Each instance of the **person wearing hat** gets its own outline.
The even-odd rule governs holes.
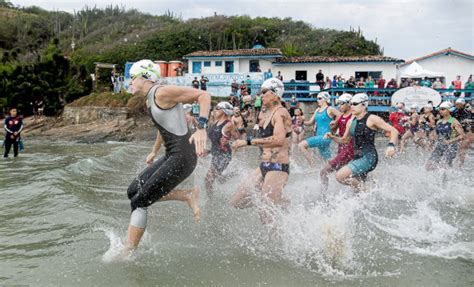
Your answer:
[[[353,141],[352,139],[347,143],[340,143],[338,147],[338,152],[335,158],[329,161],[320,173],[323,191],[327,191],[328,187],[329,178],[328,177],[329,173],[335,172],[347,164],[353,159],[354,155],[354,150]],[[352,119],[350,100],[352,99],[352,95],[347,93],[343,93],[336,101],[339,106],[339,110],[341,114],[336,120],[336,132],[339,137],[343,137],[347,127],[348,122]]]
[[[403,153],[406,145],[409,139],[413,137],[413,142],[418,145],[421,145],[420,131],[419,124],[419,119],[420,117],[418,113],[418,105],[414,104],[410,107],[410,114],[405,134],[402,136],[400,146],[400,153]]]
[[[263,148],[260,166],[255,171],[251,177],[246,177],[244,181],[233,196],[230,203],[237,208],[246,208],[253,205],[252,198],[253,191],[257,188],[263,200],[271,205],[282,205],[288,202],[283,196],[283,189],[288,180],[289,174],[289,153],[292,121],[287,109],[282,106],[281,99],[284,92],[284,87],[282,82],[274,77],[266,80],[261,86],[263,106],[267,109],[267,116],[260,134],[261,138],[254,138],[249,135],[246,140],[236,140],[232,147],[236,149],[245,146],[255,146]],[[272,222],[273,214],[267,209],[261,209],[260,218],[264,224],[268,224]]]
[[[163,141],[166,150],[165,155],[145,168],[132,182],[127,191],[131,207],[131,217],[128,229],[128,239],[121,256],[126,256],[137,247],[144,233],[147,223],[147,208],[157,201],[175,200],[186,202],[191,208],[196,219],[199,220],[200,215],[198,189],[175,189],[178,185],[191,175],[197,165],[197,156],[203,155],[207,140],[206,130],[211,101],[211,97],[207,92],[191,88],[168,85],[161,85],[156,83],[160,78],[160,69],[158,65],[149,60],[142,60],[133,64],[130,70],[131,80],[130,90],[134,96],[146,97],[146,104],[152,119],[158,129],[157,141]],[[196,101],[200,104],[200,114],[198,120],[198,129],[192,136],[187,125],[182,103],[192,103]],[[147,156],[147,161],[153,161],[156,154]]]
[[[437,141],[434,149],[429,159],[426,164],[426,170],[430,171],[447,165],[452,167],[452,163],[456,156],[458,148],[458,142],[462,141],[464,137],[464,132],[458,120],[451,116],[451,110],[453,107],[452,102],[446,101],[439,105],[439,112],[441,117],[438,121],[435,128],[437,136]]]
[[[456,119],[460,122],[465,134],[464,138],[460,144],[459,149],[459,166],[463,166],[465,160],[466,154],[466,150],[471,144],[474,140],[474,136],[473,129],[474,127],[472,117],[472,112],[466,108],[466,102],[464,98],[458,98],[455,102],[455,107],[451,114]]]
[[[208,196],[212,196],[215,181],[217,177],[222,175],[223,171],[227,168],[232,158],[232,152],[230,142],[232,138],[236,139],[240,136],[233,124],[231,120],[233,113],[233,106],[227,102],[219,102],[217,105],[213,113],[214,123],[209,129],[208,136],[211,142],[211,148],[210,152],[212,156],[211,165],[206,176],[205,183]]]
[[[325,137],[325,134],[329,132],[331,128],[330,127],[332,121],[341,114],[338,110],[333,107],[329,106],[330,96],[328,92],[320,92],[317,96],[317,101],[319,108],[314,113],[310,120],[305,122],[305,125],[313,125],[316,121],[316,132],[315,136],[306,139],[299,143],[299,148],[313,168],[315,165],[312,155],[308,148],[318,148],[320,154],[324,161],[328,161],[331,157],[331,152],[330,148],[331,140]]]
[[[390,133],[390,139],[385,154],[386,158],[395,155],[395,147],[398,141],[398,131],[392,126],[387,123],[381,118],[375,115],[369,114],[367,110],[369,101],[367,94],[363,93],[359,93],[354,95],[350,101],[353,118],[347,123],[348,127],[345,132],[343,137],[339,137],[328,133],[327,137],[332,139],[338,143],[349,143],[352,137],[354,144],[354,159],[337,171],[336,176],[337,181],[345,185],[351,186],[357,191],[363,191],[363,184],[366,179],[368,173],[376,168],[378,161],[377,151],[375,147],[375,134],[379,129]]]

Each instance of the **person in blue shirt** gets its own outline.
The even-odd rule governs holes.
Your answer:
[[[266,80],[271,78],[273,77],[270,67],[267,72],[264,72],[264,80]]]
[[[14,150],[14,157],[18,157],[19,144],[21,137],[21,132],[23,128],[22,117],[18,116],[16,107],[10,110],[10,116],[7,117],[4,122],[4,127],[6,134],[4,143],[5,149],[4,154],[4,158],[7,158],[12,146]]]

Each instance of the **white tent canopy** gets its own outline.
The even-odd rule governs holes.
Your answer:
[[[439,72],[435,72],[428,70],[425,69],[417,63],[413,61],[413,63],[406,67],[401,74],[401,78],[422,78],[426,77],[431,78],[440,77],[444,77],[444,73]]]

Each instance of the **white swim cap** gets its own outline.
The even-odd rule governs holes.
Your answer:
[[[273,92],[276,95],[281,98],[283,95],[284,91],[284,87],[283,82],[276,78],[271,78],[264,81],[261,86],[261,90],[269,90]]]
[[[453,106],[451,102],[447,101],[444,102],[443,102],[439,105],[439,109],[443,108],[446,109],[450,110]]]
[[[137,77],[144,77],[144,78],[149,80],[155,82],[160,78],[160,69],[159,65],[154,63],[150,60],[141,60],[139,61],[134,63],[130,69],[129,73],[131,78],[133,79]]]
[[[354,103],[356,104],[363,103],[363,105],[367,107],[369,102],[369,98],[367,94],[363,93],[358,93],[354,95],[350,101],[351,104]]]
[[[350,103],[351,99],[352,99],[352,95],[348,93],[343,93],[336,101],[337,104],[343,104]]]
[[[216,109],[220,109],[228,116],[234,115],[233,114],[233,106],[228,102],[219,102],[216,107]]]
[[[320,92],[319,94],[318,92],[317,98],[320,99],[324,100],[324,101],[328,102],[330,101],[330,97],[329,93],[325,92]]]
[[[413,109],[418,110],[419,108],[417,104],[414,104],[410,106],[410,109]]]
[[[459,98],[454,102],[457,104],[464,104],[462,105],[466,104],[466,103],[465,99],[461,98]]]

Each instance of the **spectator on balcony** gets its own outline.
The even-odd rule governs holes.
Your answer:
[[[337,88],[344,88],[344,78],[343,80],[342,76],[339,76],[337,80]]]
[[[283,82],[283,76],[282,76],[280,71],[278,71],[276,78]]]
[[[377,85],[378,89],[385,89],[386,80],[382,77],[384,76],[382,74],[377,82]]]
[[[202,74],[200,81],[201,90],[202,90],[206,91],[207,89],[207,82],[209,82],[209,79],[203,75]]]
[[[200,83],[197,77],[194,77],[194,80],[192,82],[192,87],[196,89],[199,89]]]
[[[393,77],[387,84],[386,88],[390,89],[394,89],[398,88],[398,85],[395,79]]]
[[[347,80],[346,85],[347,88],[356,88],[356,82],[354,77],[353,76],[349,76],[351,77]]]
[[[273,77],[273,75],[270,68],[269,68],[267,72],[264,72],[264,80],[266,80]]]
[[[332,82],[329,77],[326,77],[324,89],[330,89],[332,85]]]
[[[462,89],[461,75],[460,77],[459,75],[457,76],[455,81],[453,81],[454,88],[455,90],[459,90]],[[455,92],[454,95],[455,97],[459,97],[461,93],[459,92]]]
[[[247,77],[245,81],[245,86],[246,84],[248,94],[251,95],[252,83],[252,79],[251,81],[250,75],[247,75]]]
[[[409,86],[410,84],[407,79],[403,78],[405,79],[402,79],[400,84],[400,88],[404,88]]]
[[[365,88],[365,81],[364,77],[360,77],[359,81],[357,83],[357,88]]]
[[[474,83],[472,78],[472,74],[471,74],[468,79],[464,86],[464,89],[474,89]],[[465,97],[471,97],[471,93],[469,92],[465,92]]]
[[[257,66],[256,71],[257,72],[262,72],[261,68],[259,67],[261,66]]]
[[[442,87],[442,83],[440,79],[441,78],[436,78],[432,85],[432,88],[435,89],[441,89]]]
[[[238,92],[239,88],[239,86],[236,80],[234,79],[231,85],[231,91],[232,95],[236,96]]]
[[[430,79],[427,78],[429,77],[425,77],[424,80],[421,81],[421,86],[430,87],[432,86],[432,83]]]
[[[334,74],[333,79],[331,84],[331,88],[337,88],[337,76],[335,75]]]
[[[324,73],[323,75],[321,68],[318,73],[316,75],[316,84],[318,84],[319,85],[321,90],[324,89],[325,84],[324,79]]]
[[[374,88],[375,86],[375,82],[370,75],[369,75],[366,81],[366,88]]]

